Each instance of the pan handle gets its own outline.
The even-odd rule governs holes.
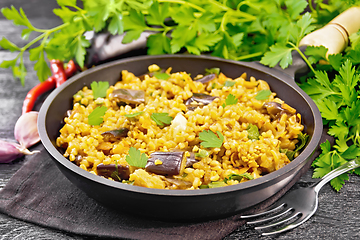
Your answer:
[[[357,32],[360,28],[360,7],[351,7],[336,17],[325,26],[324,27],[313,32],[304,37],[300,42],[300,46],[325,46],[328,50],[327,55],[341,53],[349,43],[349,36],[352,34]]]

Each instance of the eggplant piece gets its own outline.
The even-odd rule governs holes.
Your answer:
[[[110,98],[114,98],[118,100],[120,102],[124,102],[128,104],[138,104],[145,103],[145,92],[141,90],[125,89],[115,89],[109,96]]]
[[[114,179],[119,181],[122,180],[127,180],[129,179],[130,171],[129,166],[125,165],[117,164],[118,165],[113,164],[103,165],[105,164],[101,163],[97,165],[97,172],[99,176],[102,176],[107,178],[110,177]]]
[[[212,73],[213,74],[206,75],[203,77],[194,81],[199,82],[200,82],[204,84],[207,83],[216,78],[216,74]]]
[[[169,178],[167,177],[166,176],[165,181],[172,185],[174,185],[178,188],[176,189],[187,189],[191,187],[192,185],[192,183],[187,181],[182,180],[173,178]]]
[[[196,160],[195,155],[193,152],[190,152],[190,156],[186,158],[186,163],[185,167],[192,167],[193,164],[198,162],[200,161]]]
[[[104,132],[101,134],[104,138],[104,141],[107,142],[114,142],[118,140],[123,137],[126,137],[129,131],[130,130],[124,127],[125,128],[121,128],[108,131]]]
[[[264,107],[272,119],[278,119],[284,114],[290,115],[290,116],[295,114],[296,112],[296,110],[292,108],[288,105],[286,104],[282,104],[275,102],[267,102],[263,104],[263,109]]]
[[[191,152],[189,157],[185,157],[185,151],[175,151],[173,152],[155,152],[151,154],[149,158],[145,167],[146,171],[151,172],[162,175],[179,175],[185,167],[191,167],[195,163],[199,161],[195,159],[195,154]]]
[[[217,97],[202,93],[193,93],[193,96],[186,100],[185,103],[185,104],[189,110],[194,110],[195,108],[210,104],[215,99],[219,97]]]
[[[145,171],[151,172],[162,175],[179,175],[184,168],[185,164],[184,163],[184,153],[186,152],[180,151],[178,152],[155,152],[151,154],[149,158],[145,167]]]

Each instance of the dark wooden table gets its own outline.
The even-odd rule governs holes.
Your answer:
[[[360,239],[360,177],[355,175],[351,175],[349,180],[340,192],[335,192],[328,183],[320,192],[319,208],[314,216],[301,226],[291,231],[272,237],[259,237],[258,233],[251,228],[245,226],[241,227],[229,235],[226,239],[338,239]],[[14,125],[21,113],[22,102],[28,91],[39,82],[35,73],[32,69],[33,63],[26,58],[25,64],[28,69],[28,75],[25,82],[25,86],[21,86],[20,82],[12,77],[12,72],[8,69],[0,69],[0,139],[14,139],[13,134]],[[0,239],[90,239],[85,236],[80,236],[47,228],[42,227],[0,214]],[[50,11],[57,6],[56,0],[1,0],[0,7],[9,7],[13,5],[17,8],[22,7],[27,15],[35,26],[41,28],[48,28],[58,25],[61,21]],[[0,16],[0,37],[6,37],[18,45],[22,46],[27,42],[20,38],[21,31],[21,27],[16,27],[9,21]],[[0,189],[2,189],[13,175],[23,164],[28,158],[23,159],[10,164],[0,164]],[[16,56],[16,53],[11,53],[0,48],[0,61],[12,59]],[[307,184],[315,180],[311,178],[312,170],[309,170],[300,180],[298,184]],[[25,57],[29,56],[26,52]]]

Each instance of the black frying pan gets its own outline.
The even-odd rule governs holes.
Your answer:
[[[98,66],[83,72],[70,79],[64,84],[49,95],[43,104],[39,113],[39,132],[43,144],[67,178],[91,197],[107,206],[144,215],[175,219],[204,218],[212,218],[232,214],[261,202],[270,197],[288,184],[297,172],[302,169],[318,145],[322,132],[322,121],[321,116],[314,102],[297,86],[292,78],[274,69],[270,69],[255,63],[248,63],[225,60],[218,58],[202,56],[182,55],[165,55],[161,56],[141,56],[112,62]],[[201,73],[207,68],[218,67],[228,77],[235,78],[245,72],[250,76],[267,81],[272,91],[276,92],[280,98],[300,112],[305,129],[311,138],[309,144],[299,156],[286,166],[276,171],[254,180],[232,186],[212,189],[191,190],[167,190],[151,189],[123,184],[96,176],[78,167],[64,157],[56,148],[55,141],[59,134],[62,120],[66,111],[72,108],[72,96],[85,85],[90,86],[92,81],[107,80],[111,85],[118,81],[122,70],[127,70],[137,75],[141,75],[147,72],[147,65],[156,64],[163,68],[173,67],[173,71],[185,71],[194,76]]]
[[[141,215],[166,219],[202,219],[222,217],[230,215],[255,205],[269,198],[286,186],[290,184],[295,175],[301,170],[307,170],[309,158],[317,147],[321,137],[323,128],[322,119],[318,109],[310,97],[303,92],[295,83],[293,73],[305,65],[298,59],[294,59],[295,63],[288,73],[284,73],[275,69],[271,69],[256,63],[240,62],[205,56],[179,55],[164,55],[162,56],[143,56],[123,59],[100,65],[85,71],[73,77],[50,94],[45,101],[40,109],[38,123],[39,133],[43,144],[56,164],[66,177],[90,197],[110,208]],[[137,75],[141,75],[147,72],[147,67],[152,64],[156,64],[163,68],[172,67],[174,71],[185,71],[195,75],[203,72],[205,68],[218,67],[226,75],[232,78],[239,77],[244,71],[250,76],[267,81],[272,91],[276,92],[278,96],[301,113],[305,131],[310,137],[309,143],[300,155],[290,163],[282,168],[257,179],[231,186],[210,189],[192,190],[163,190],[146,188],[124,184],[96,176],[78,167],[63,156],[56,147],[55,141],[62,126],[61,122],[66,111],[72,108],[72,96],[85,85],[90,86],[92,81],[107,80],[111,85],[119,80],[121,70],[127,70]]]

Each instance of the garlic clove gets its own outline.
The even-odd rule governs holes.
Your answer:
[[[40,139],[37,126],[38,112],[34,111],[32,111],[24,114],[20,116],[15,125],[14,132],[15,139],[26,149],[32,146],[40,141]]]
[[[38,152],[40,152],[36,150],[31,152],[27,149],[16,143],[4,141],[5,140],[0,140],[0,163],[9,163],[18,158],[19,158],[24,155],[30,155]]]

